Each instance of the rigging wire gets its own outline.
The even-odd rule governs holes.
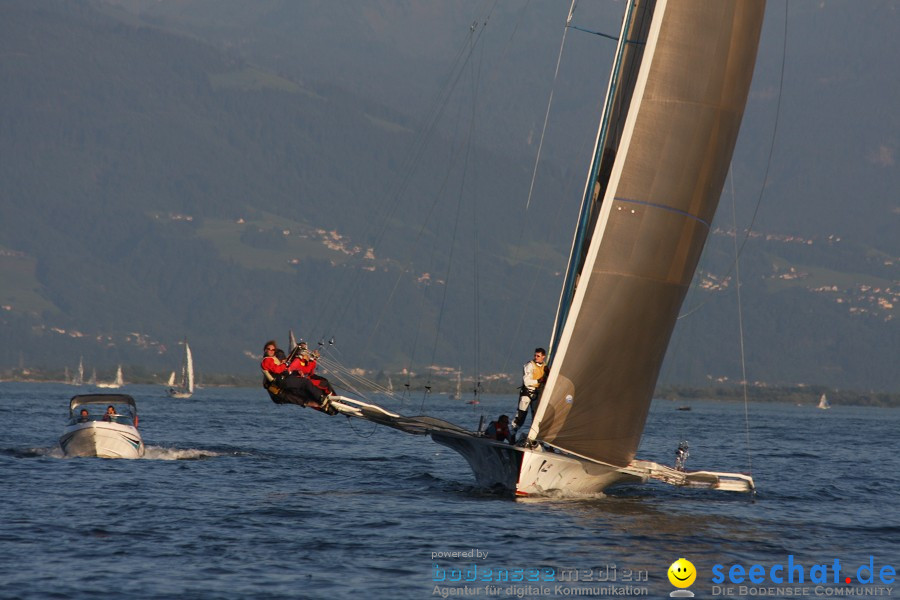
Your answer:
[[[734,264],[735,268],[736,292],[738,316],[740,354],[744,408],[744,419],[748,467],[748,473],[752,475],[752,460],[750,436],[748,384],[746,370],[743,316],[739,261],[737,257]],[[732,203],[732,220],[736,230],[737,222],[733,167],[730,171],[730,176]],[[733,241],[735,253],[738,253],[737,237],[735,234]]]
[[[376,244],[380,242],[386,234],[390,218],[398,208],[400,199],[411,181],[413,173],[417,170],[419,162],[424,154],[424,149],[448,103],[450,98],[465,70],[480,40],[491,14],[489,14],[481,28],[477,30],[477,22],[473,23],[466,41],[466,52],[461,52],[444,87],[439,94],[440,106],[432,114],[422,136],[405,168],[399,191],[394,195],[394,204],[389,213],[384,219],[383,226],[377,237]],[[375,322],[369,337],[364,345],[363,354],[367,352],[398,290],[400,282],[407,273],[412,263],[411,259],[399,270],[392,289]],[[425,233],[428,223],[446,187],[450,170],[449,168],[440,188],[440,193],[435,194],[427,215],[418,231],[413,244],[417,243]],[[341,314],[341,318],[349,306],[349,299]],[[478,35],[473,38],[471,34],[478,30]]]
[[[469,29],[465,42],[458,53],[443,87],[436,97],[434,110],[430,111],[424,130],[417,140],[414,150],[405,164],[402,177],[391,196],[395,201],[390,207],[387,202],[382,204],[382,217],[376,221],[383,225],[374,239],[373,247],[378,247],[386,235],[390,218],[396,212],[400,198],[408,188],[413,174],[417,169],[425,147],[445,110],[454,91],[467,67],[471,64],[473,55],[498,2],[495,0],[487,12],[487,16],[480,22],[475,20]],[[475,376],[473,390],[477,399],[480,388],[480,315],[478,303],[480,285],[477,250],[478,246],[477,215],[473,209],[473,217],[476,223],[474,245],[476,252],[473,258],[474,326],[475,348],[473,354]],[[399,289],[399,284],[406,273],[406,269],[400,269],[389,296],[377,318],[371,333],[364,346],[362,355],[368,351],[384,319],[388,308]],[[437,194],[425,220],[416,237],[418,241],[425,232],[426,226],[442,194]],[[341,321],[352,300],[357,294],[355,290],[345,298],[344,306],[336,314],[337,322]],[[522,19],[523,8],[507,43],[507,48],[518,27],[518,21]],[[357,275],[355,288],[360,288],[361,274]],[[472,108],[473,127],[475,122],[475,103]],[[550,108],[549,104],[544,126],[545,131]],[[329,299],[324,306],[337,304]],[[416,347],[418,343],[419,328],[416,330]],[[573,0],[572,11],[578,2]],[[440,310],[443,314],[444,302]],[[557,63],[557,75],[560,68]],[[454,245],[457,238],[454,233]],[[406,390],[410,387],[407,381]],[[441,188],[442,193],[446,183]],[[332,287],[332,297],[335,291]]]
[[[423,222],[416,239],[419,240],[424,232],[438,202],[445,194],[449,184],[450,176],[459,158],[459,149],[452,149],[451,154],[447,162],[449,166],[445,173],[442,182],[434,196],[434,201],[426,218]],[[425,314],[425,302],[432,285],[432,279],[423,281],[422,298],[419,313],[419,321],[414,335],[415,341],[407,363],[407,389],[409,387],[412,368],[415,363],[418,347],[418,342]],[[443,281],[444,286],[440,313],[442,318],[449,280],[449,270],[452,265],[452,252],[456,239],[456,230],[454,229],[447,269],[448,273]],[[364,348],[368,348],[376,333],[383,317],[391,303],[393,296],[393,292],[385,304],[373,330]],[[439,255],[438,237],[435,236],[431,251],[430,265],[427,273],[431,273]],[[430,371],[429,376],[424,387],[423,404],[431,389]],[[403,274],[401,273],[395,281],[394,291],[396,291]],[[437,327],[435,345],[440,331],[440,321]],[[458,113],[457,118],[457,127],[461,117]],[[457,224],[458,222],[459,209],[457,206]],[[434,364],[434,355],[430,365]]]
[[[569,28],[581,30],[572,24],[578,0],[573,0],[566,22],[555,73],[552,81],[545,120],[539,143],[539,147],[533,170],[531,187],[526,205],[526,214],[531,200],[535,180],[540,161],[540,156],[550,112],[566,39],[566,34]],[[513,353],[512,348],[518,344],[517,339],[525,319],[525,313],[529,307],[527,303],[522,306],[514,333],[510,338],[510,349],[506,352],[501,372],[506,372]],[[532,297],[537,284],[540,273],[535,269],[532,275],[528,293],[525,297]],[[558,223],[562,212],[562,203],[558,203],[554,220],[554,224]],[[513,262],[517,263],[523,251],[523,246],[518,246],[513,257]],[[523,239],[527,220],[523,219],[519,235],[519,240]],[[563,196],[568,198],[570,189],[568,187]],[[583,144],[582,149],[587,145],[587,139]],[[570,186],[575,184],[570,178]],[[555,230],[555,226],[546,231]],[[580,151],[577,155],[583,155]]]
[[[783,28],[784,32],[781,63],[775,117],[772,134],[770,141],[766,165],[751,220],[745,231],[742,242],[736,253],[733,263],[722,279],[727,279],[736,268],[738,261],[751,234],[759,212],[773,160],[775,143],[780,121],[783,92],[788,34],[788,9],[790,0],[785,0],[784,23]],[[709,296],[692,309],[678,316],[678,320],[692,315],[713,298]],[[734,229],[735,244],[738,236],[738,230],[735,222]]]
[[[420,332],[422,331],[422,322],[424,319],[426,301],[430,287],[430,281],[425,281],[423,285],[421,300],[418,313],[418,321],[414,333],[413,345],[407,362],[406,371],[405,391],[407,396],[409,395],[411,384],[412,368],[418,348]]]
[[[398,179],[393,191],[387,195],[376,212],[377,216],[372,221],[376,226],[376,233],[370,246],[377,249],[387,234],[392,218],[399,208],[400,201],[408,188],[423,156],[426,147],[443,113],[481,35],[490,17],[489,13],[480,28],[477,20],[468,28],[465,39],[453,61],[444,83],[430,104],[433,108],[426,116],[423,127],[413,144],[413,148],[400,170],[401,175]],[[354,279],[350,286],[351,292],[344,297],[344,301],[340,304],[338,294],[338,286],[333,286],[328,296],[319,306],[330,307],[331,318],[319,318],[315,322],[322,323],[326,331],[333,328],[334,324],[341,323],[362,286],[364,272],[358,270]],[[406,269],[400,268],[400,274],[391,293],[391,299]],[[417,237],[420,238],[425,229],[424,224]],[[430,210],[437,202],[436,198]],[[376,323],[375,332],[380,321]]]
[[[424,149],[462,76],[471,65],[473,54],[497,3],[495,0],[479,29],[479,21],[475,21],[469,29],[465,43],[458,53],[443,87],[436,97],[435,104],[436,108],[430,112],[423,133],[418,138],[413,152],[405,163],[405,168],[394,193],[389,196],[395,201],[389,207],[388,202],[382,203],[380,223],[381,227],[374,239],[374,246],[378,247],[387,233],[389,221],[398,208],[400,198],[408,188],[413,174],[416,170]],[[478,234],[476,225],[474,243],[475,249],[473,275],[474,283],[475,341],[474,362],[476,399],[480,386],[480,317],[478,307],[478,296],[480,287],[477,252],[478,244]],[[363,354],[368,351],[383,321],[387,309],[398,291],[400,282],[407,271],[401,268],[398,277],[364,347]],[[426,218],[416,237],[417,241],[424,234],[427,223],[433,213],[442,194],[437,194]],[[346,297],[343,307],[336,314],[338,323],[342,320],[357,292],[355,291]],[[541,137],[541,147],[549,120],[553,97],[552,88]],[[564,32],[554,76],[554,83],[558,77],[562,53],[564,49],[567,28]],[[539,147],[529,193],[529,204],[533,193],[537,166],[541,157],[541,148]],[[573,0],[566,23],[566,28],[570,26],[577,0]],[[446,298],[446,286],[438,328],[439,335]],[[355,288],[359,288],[363,275],[358,273]],[[325,301],[324,306],[335,306],[337,302]],[[475,122],[475,108],[473,103],[472,128]],[[454,227],[453,245],[458,237]],[[469,165],[467,148],[465,166]],[[446,179],[440,190],[445,190]],[[536,285],[536,276],[531,287]],[[332,287],[332,297],[336,291]]]
[[[447,258],[447,266],[437,325],[431,359],[431,366],[435,365],[437,349],[440,339],[441,328],[443,323],[448,292],[450,285],[451,270],[456,247],[463,202],[469,169],[471,162],[470,158],[472,151],[472,138],[474,134],[476,110],[478,95],[478,86],[480,78],[481,61],[479,62],[478,69],[475,73],[469,73],[472,77],[472,112],[469,123],[462,163],[462,173],[457,200],[456,217],[453,228],[449,252]],[[477,307],[477,297],[475,303]]]
[[[734,259],[731,266],[722,279],[727,279],[731,273],[735,273],[735,287],[737,300],[742,389],[743,394],[745,439],[748,474],[752,475],[752,450],[749,417],[749,398],[744,339],[743,316],[739,262],[758,215],[773,159],[781,113],[788,37],[788,12],[790,0],[785,0],[783,22],[783,40],[775,118],[767,157],[766,166],[750,223],[747,227],[740,245],[738,245],[738,237],[736,200],[733,165],[729,172],[732,202],[732,218]],[[679,320],[695,313],[713,298],[709,297],[690,310],[678,316]]]
[[[572,24],[571,28],[576,30],[606,38],[614,41],[618,42],[619,38],[616,36],[611,35],[600,32],[590,30],[573,25]]]
[[[568,32],[578,0],[572,0],[560,46],[550,94],[543,124],[534,167],[528,195],[525,207],[526,213],[529,208],[533,193],[535,181],[539,163],[541,158],[542,148],[551,110],[553,99],[553,94],[558,77],[560,66]]]
[[[548,101],[532,174],[528,196],[526,202],[524,214],[527,215],[532,197],[538,169],[540,165],[542,150],[551,111],[554,92],[558,78],[568,30],[571,24],[577,4],[577,0],[572,0],[564,28],[564,32],[562,37],[553,79],[552,78]],[[521,255],[524,251],[524,235],[527,219],[523,217],[518,238],[520,244],[516,247],[513,257],[513,264],[518,263]],[[529,307],[528,303],[523,303],[513,336],[510,339],[510,344],[517,344],[517,338],[525,318],[525,312]],[[527,297],[531,297],[537,285],[539,272],[535,270],[532,276]],[[511,347],[507,352],[500,372],[506,373],[513,352]],[[557,210],[557,220],[562,209],[561,203]]]
[[[478,398],[481,385],[480,360],[480,305],[479,300],[480,296],[479,249],[479,222],[473,193],[471,199],[472,230],[473,238],[472,268],[473,294],[473,403],[480,404]],[[482,45],[482,54],[479,61],[478,73],[473,84],[473,101],[471,105],[472,112],[471,119],[471,132],[475,127],[477,112],[478,85],[481,80],[481,70],[484,60],[484,49]],[[477,161],[472,160],[473,180],[477,181]]]
[[[479,30],[477,21],[473,22],[466,44],[466,51],[460,53],[440,95],[441,101],[439,109],[434,111],[425,132],[417,146],[412,159],[408,162],[400,188],[395,196],[395,203],[388,217],[397,209],[400,197],[405,191],[422,155],[427,142],[464,73],[471,72],[472,57],[479,44],[481,37],[497,3],[495,0]],[[439,188],[433,196],[432,202],[413,243],[415,245],[423,236],[440,200],[444,195],[452,172],[459,159],[460,153],[454,150],[447,162],[449,166]],[[411,260],[406,267],[400,269],[389,295],[381,309],[368,338],[363,346],[362,354],[368,352],[378,332],[402,280],[410,272]],[[466,181],[464,176],[461,187],[457,210],[457,226],[454,230],[448,266],[448,274],[445,280],[439,317],[442,321],[446,300],[453,249],[456,243],[459,217],[459,208]],[[469,156],[476,103],[473,99],[472,104],[473,120],[469,128],[469,135],[461,146],[465,148],[462,159],[464,174],[470,163]],[[407,374],[411,373],[411,367],[415,357],[428,288],[425,285],[420,312],[420,327],[416,328],[414,349],[409,358]],[[382,239],[386,232],[388,218],[385,218],[385,226],[379,234],[378,240]],[[432,255],[432,265],[436,253],[438,240],[436,237]],[[424,400],[430,391],[430,379],[425,388]],[[439,336],[441,324],[439,319],[437,334]],[[409,392],[410,384],[408,380],[405,387]],[[472,36],[478,30],[478,36]],[[432,364],[435,360],[433,351]]]

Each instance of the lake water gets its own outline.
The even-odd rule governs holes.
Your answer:
[[[698,575],[690,590],[698,597],[813,597],[900,596],[893,583],[884,583],[898,566],[900,466],[897,450],[900,410],[836,406],[828,412],[809,406],[758,404],[749,406],[749,448],[742,405],[696,401],[684,412],[668,401],[654,402],[639,456],[671,465],[680,439],[690,441],[688,468],[747,471],[749,460],[759,490],[754,502],[747,495],[681,489],[655,484],[616,489],[592,498],[513,501],[474,490],[472,473],[461,457],[425,438],[292,406],[275,406],[261,389],[202,389],[189,401],[164,398],[161,387],[127,386],[121,390],[137,399],[147,454],[142,460],[63,459],[57,447],[71,395],[92,391],[63,385],[0,383],[0,598],[431,598],[435,597],[538,598],[633,596],[663,598],[675,590],[666,573],[679,556],[693,563]],[[426,412],[474,429],[480,417],[514,412],[515,397],[487,397],[478,408],[441,397],[428,399]],[[422,414],[419,398],[393,407],[406,414]],[[841,569],[834,584],[836,559]]]

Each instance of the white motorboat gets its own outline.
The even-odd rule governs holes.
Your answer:
[[[90,394],[74,396],[69,402],[69,420],[58,444],[66,457],[134,458],[143,457],[146,448],[138,429],[138,415],[135,401],[131,396],[122,394]]]

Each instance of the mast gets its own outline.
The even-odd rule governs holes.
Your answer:
[[[633,89],[636,66],[642,55],[649,21],[646,17],[648,11],[652,14],[652,2],[628,2],[621,28],[617,48],[607,88],[606,97],[592,157],[588,176],[583,193],[581,207],[571,248],[566,274],[561,292],[549,347],[548,363],[552,362],[562,328],[566,320],[590,238],[588,233],[591,223],[595,221],[601,195],[599,186],[604,185],[608,179],[611,166],[620,137],[623,105],[627,108],[626,100],[630,100]]]
[[[732,155],[752,77],[765,4],[762,0],[636,0],[625,16],[619,49],[606,104],[582,202],[582,215],[572,252],[566,286],[562,293],[553,344],[553,365],[528,437],[583,457],[622,467],[634,458],[671,333],[706,239]]]

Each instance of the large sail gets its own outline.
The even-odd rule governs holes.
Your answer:
[[[635,456],[669,338],[704,245],[730,163],[752,76],[765,5],[764,0],[635,0],[626,18],[605,112],[585,192],[583,224],[573,245],[568,290],[564,289],[554,334],[551,372],[529,435],[571,453],[617,466],[626,466]]]

